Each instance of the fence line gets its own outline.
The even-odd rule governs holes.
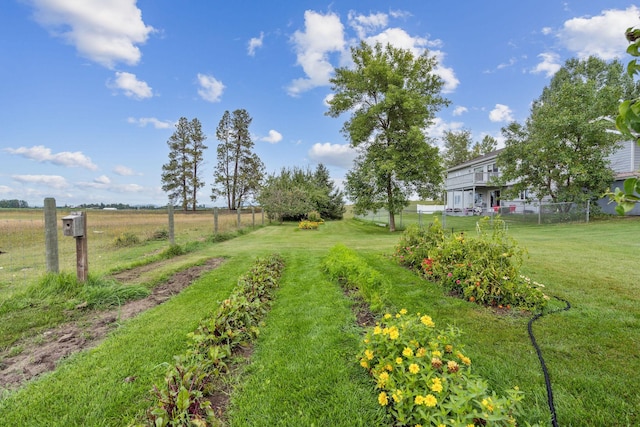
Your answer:
[[[169,247],[169,218],[167,209],[151,210],[99,210],[87,209],[86,213],[89,262],[89,272],[103,272],[156,254]],[[47,260],[45,244],[45,222],[43,209],[0,209],[0,300],[9,289],[34,280],[47,271]],[[191,242],[203,240],[217,233],[231,232],[238,229],[264,225],[264,217],[259,209],[245,209],[240,212],[218,209],[215,216],[213,209],[186,213],[181,211],[174,212],[175,243],[181,245]],[[66,272],[75,272],[76,252],[75,238],[63,236],[62,218],[77,209],[58,208],[56,212],[59,270]]]

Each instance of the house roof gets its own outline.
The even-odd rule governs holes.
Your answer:
[[[493,151],[481,156],[476,157],[468,161],[459,164],[447,169],[447,172],[455,170],[469,166],[489,160],[493,158],[497,158],[499,153],[505,149],[500,147],[500,149]]]

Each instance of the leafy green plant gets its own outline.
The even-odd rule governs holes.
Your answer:
[[[529,310],[541,310],[546,306],[547,298],[542,291],[542,285],[519,274],[526,251],[518,247],[517,243],[507,235],[504,221],[496,218],[491,222],[487,216],[477,223],[477,237],[461,233],[445,236],[439,225],[437,218],[427,230],[422,230],[412,227],[406,231],[396,249],[395,255],[399,262],[419,272],[429,279],[440,283],[449,292],[473,302],[503,308],[517,307]]]
[[[321,223],[322,221],[322,219],[320,213],[317,211],[311,211],[307,213],[307,220],[313,222]]]
[[[516,418],[520,413],[523,394],[517,387],[507,391],[506,396],[499,396],[489,390],[486,381],[471,372],[471,359],[462,352],[462,346],[456,341],[461,331],[451,326],[444,330],[437,330],[430,315],[410,315],[403,309],[395,315],[385,314],[382,321],[368,331],[364,339],[364,346],[358,357],[361,366],[371,374],[379,390],[378,403],[393,415],[398,426],[435,425],[459,426],[482,425],[509,426],[516,425]]]
[[[155,230],[148,239],[148,240],[161,241],[168,240],[169,238],[169,233],[167,229],[158,229],[160,230]]]
[[[182,355],[175,357],[178,364],[169,371],[163,388],[154,385],[155,404],[147,411],[147,421],[156,426],[217,425],[207,397],[211,391],[213,379],[227,372],[227,362],[235,348],[248,343],[259,334],[259,323],[267,311],[273,291],[277,286],[284,264],[283,260],[279,255],[275,254],[268,257],[256,260],[252,268],[238,280],[238,283],[231,295],[221,303],[213,316],[202,320],[196,330],[188,334],[189,342],[187,351]]]
[[[333,279],[338,281],[348,290],[357,292],[363,299],[369,303],[372,311],[380,311],[386,305],[387,295],[389,289],[389,285],[384,276],[379,272],[368,265],[365,260],[358,256],[354,250],[348,248],[342,244],[338,244],[332,248],[324,259],[322,264],[324,269]]]

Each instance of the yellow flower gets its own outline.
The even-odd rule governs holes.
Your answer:
[[[475,425],[473,424],[468,424],[467,427],[475,427]]]
[[[368,360],[372,360],[374,356],[374,354],[372,350],[368,349],[366,350],[365,351],[365,355]]]
[[[383,372],[379,375],[378,380],[380,386],[384,386],[389,379],[389,375],[387,372]]]
[[[431,364],[434,369],[439,369],[442,365],[443,364],[441,360],[441,359],[435,357],[431,359]]]
[[[435,324],[430,316],[426,315],[423,315],[420,320],[423,324],[428,327],[434,327],[435,325]]]
[[[416,405],[420,405],[424,403],[424,397],[420,395],[417,395],[414,400],[414,402]]]
[[[403,360],[401,357],[397,357],[395,360],[396,364],[402,364]]]
[[[403,315],[407,314],[407,310],[404,308],[400,310],[400,314]]]
[[[386,364],[385,367],[386,370],[389,371],[393,371],[393,366],[390,364]]]
[[[443,389],[443,387],[440,379],[436,377],[432,379],[432,384],[430,387],[431,391],[438,393],[440,393]]]
[[[466,366],[470,366],[471,365],[471,361],[470,358],[469,358],[465,356],[461,360]]]
[[[386,328],[382,329],[382,334],[384,335],[388,335],[389,333],[389,328],[385,327]]]
[[[423,357],[425,356],[427,351],[426,350],[424,347],[422,347],[416,350],[416,357]]]
[[[445,345],[445,352],[448,353],[452,353],[453,350],[453,346],[449,344],[447,345]]]
[[[360,365],[364,368],[368,368],[369,366],[368,361],[363,358],[360,363]]]
[[[374,335],[377,335],[382,333],[382,328],[379,326],[375,326],[373,332]]]
[[[425,406],[429,407],[433,407],[436,406],[437,402],[437,399],[431,394],[427,394],[429,395],[425,396],[424,401]]]
[[[422,427],[422,425],[421,424],[417,424],[413,427]]]
[[[390,339],[394,340],[398,338],[399,336],[399,332],[396,326],[394,326],[389,329],[389,335]]]
[[[413,374],[417,374],[420,370],[419,366],[417,364],[413,363],[414,364],[410,364],[409,369],[409,371]]]
[[[403,399],[403,394],[402,390],[396,389],[392,395],[393,400],[397,403],[401,402]]]
[[[402,317],[401,316],[400,313],[397,313],[395,317],[398,318]]]
[[[447,368],[449,373],[454,373],[458,371],[459,369],[457,362],[453,361],[449,361],[447,364]]]
[[[492,401],[490,397],[482,400],[482,402],[481,402],[484,407],[486,407],[489,412],[493,412],[494,410],[494,406]]]
[[[387,313],[384,315],[384,319],[390,319],[392,317],[391,314]]]
[[[442,357],[442,353],[440,351],[436,350],[432,352],[432,357],[436,357],[438,358]]]
[[[413,356],[413,350],[409,347],[405,347],[402,353],[405,357],[408,357]]]
[[[388,397],[386,392],[381,392],[378,397],[378,401],[381,406],[386,406],[388,403]]]

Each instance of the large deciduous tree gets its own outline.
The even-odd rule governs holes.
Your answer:
[[[431,124],[436,112],[449,102],[441,96],[443,80],[433,72],[437,61],[426,51],[416,57],[411,51],[377,43],[372,46],[364,42],[352,49],[353,68],[337,68],[331,82],[334,95],[330,101],[327,115],[335,117],[350,111],[351,117],[344,123],[343,132],[360,152],[353,169],[348,172],[345,188],[354,203],[355,213],[385,208],[389,211],[389,231],[395,231],[395,215],[408,205],[410,196],[416,194],[424,198],[436,196],[442,181],[442,161],[437,148],[425,134],[425,129]]]
[[[235,210],[241,208],[246,200],[254,195],[259,188],[264,176],[264,164],[252,150],[254,146],[249,130],[252,119],[245,109],[237,109],[231,114],[225,110],[216,131],[216,137],[220,142],[217,148],[217,164],[214,171],[214,183],[212,187],[211,199],[215,201],[219,197],[226,198],[228,209]]]
[[[200,167],[203,162],[203,152],[207,148],[204,144],[206,137],[202,132],[201,124],[196,117],[189,122],[186,117],[181,117],[176,125],[176,129],[167,142],[169,149],[169,162],[163,165],[161,179],[163,191],[167,192],[171,203],[179,201],[184,211],[188,210],[190,205],[195,212],[197,204],[197,192],[204,184],[200,177]]]
[[[530,115],[524,125],[514,122],[502,129],[505,140],[505,148],[498,157],[503,182],[516,181],[510,190],[514,194],[527,189],[532,190],[539,199],[549,197],[555,202],[579,202],[598,199],[606,192],[614,177],[607,158],[615,149],[621,138],[619,134],[612,132],[613,122],[619,100],[633,89],[633,82],[624,74],[622,65],[618,62],[608,63],[592,56],[585,60],[569,59],[554,76],[539,98],[533,103]]]

